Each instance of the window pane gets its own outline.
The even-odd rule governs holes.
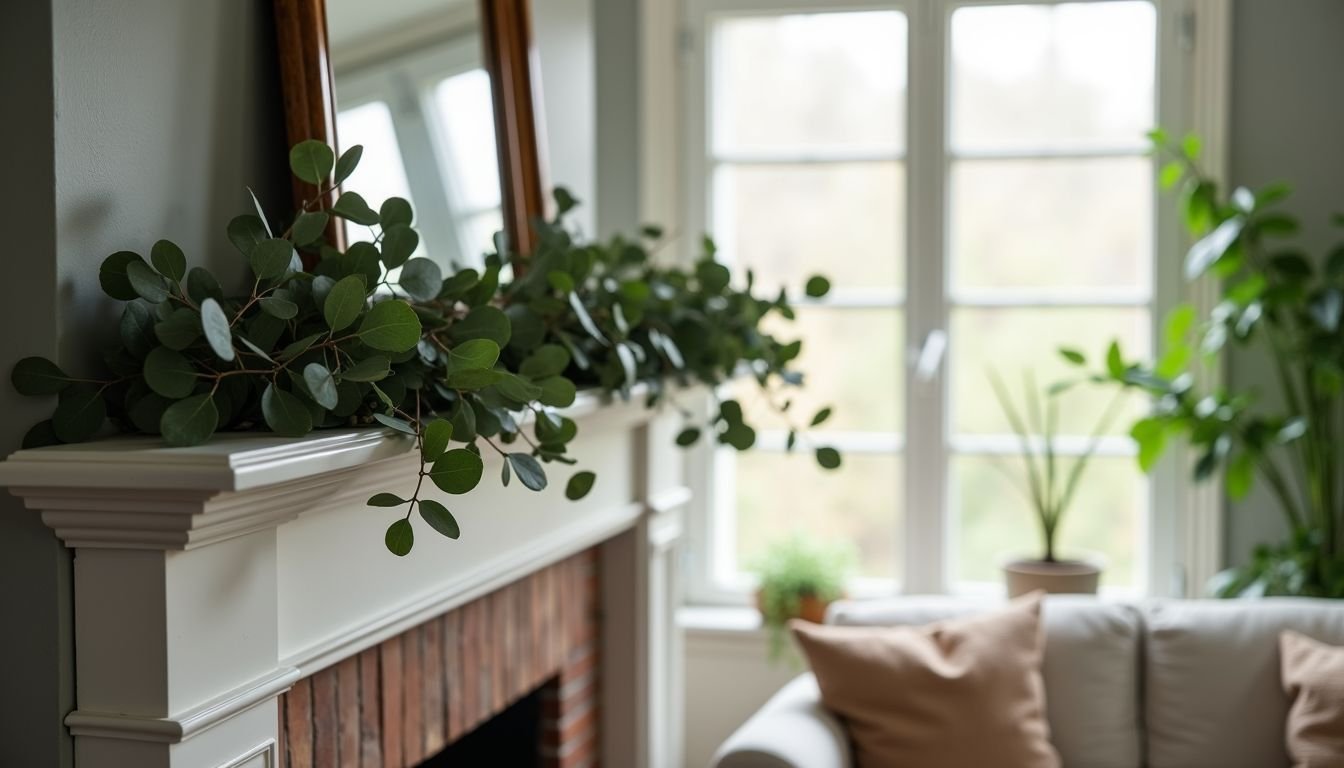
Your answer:
[[[364,153],[358,167],[343,185],[344,189],[356,191],[376,209],[389,197],[403,197],[414,205],[390,111],[386,103],[378,101],[339,111],[337,118],[337,133],[342,147],[363,145]],[[346,222],[353,240],[369,238],[369,228]]]
[[[804,373],[804,387],[781,389],[777,402],[792,399],[791,421],[804,427],[820,407],[833,406],[833,412],[823,429],[899,433],[903,430],[904,387],[899,354],[904,342],[904,313],[897,309],[850,309],[807,307],[798,309],[796,322],[775,318],[765,329],[781,340],[803,339],[803,352],[793,368]],[[749,416],[759,413],[757,429],[780,429],[786,426],[771,414],[754,379],[735,383],[734,388]]]
[[[1150,1],[973,7],[960,8],[952,16],[951,128],[952,146],[959,150],[1072,145],[1136,144],[1154,124],[1155,10]]]
[[[952,459],[949,501],[956,527],[954,581],[1002,582],[1000,567],[1008,559],[1041,557],[1042,544],[1032,508],[1017,485],[1023,476],[1018,457],[957,456]],[[1093,458],[1085,469],[1072,504],[1062,521],[1058,543],[1061,558],[1100,553],[1106,562],[1101,584],[1111,586],[1137,586],[1142,566],[1138,559],[1142,521],[1147,507],[1147,481],[1131,457]],[[1071,460],[1061,462],[1060,471],[1067,474],[1073,465]],[[1010,481],[1005,472],[1018,479]]]
[[[1087,160],[1010,160],[962,161],[954,163],[951,178],[950,252],[952,289],[1039,288],[1129,289],[1147,292],[1151,277],[1153,186],[1150,159],[1135,157]]]
[[[751,267],[759,283],[768,287],[785,286],[798,295],[808,275],[819,272],[828,276],[836,288],[896,289],[903,285],[904,167],[898,162],[800,165],[721,166],[715,176],[713,230],[724,255],[742,272]]]
[[[834,148],[898,151],[904,143],[906,69],[906,16],[892,11],[744,17],[721,20],[712,27],[712,152]]]
[[[438,122],[442,127],[451,165],[447,180],[454,207],[475,210],[499,207],[501,194],[489,76],[483,69],[476,69],[442,80],[434,91]]]
[[[989,387],[986,372],[992,365],[1004,379],[1017,402],[1022,401],[1023,371],[1031,371],[1041,389],[1058,380],[1078,378],[1078,369],[1062,361],[1057,351],[1060,346],[1073,346],[1084,352],[1095,365],[1101,365],[1104,351],[1112,338],[1117,338],[1130,358],[1148,354],[1148,311],[1140,308],[958,308],[953,310],[950,352],[951,423],[954,433],[1011,434],[1011,429]],[[1060,397],[1059,430],[1061,434],[1089,435],[1114,395],[1114,389],[1080,385]],[[1147,406],[1140,397],[1134,396],[1130,405],[1135,416]],[[1122,417],[1112,431],[1124,433]]]
[[[900,573],[900,544],[898,531],[902,530],[903,462],[900,456],[889,454],[845,454],[843,467],[836,471],[821,470],[806,452],[792,455],[763,451],[736,454],[737,471],[736,550],[739,565],[745,568],[768,544],[793,531],[802,531],[819,539],[843,540],[852,544],[859,554],[859,571],[862,576],[894,578]]]

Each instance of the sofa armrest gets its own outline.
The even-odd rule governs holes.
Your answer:
[[[779,691],[721,745],[711,764],[715,768],[852,768],[850,749],[846,733],[838,720],[822,707],[819,689],[812,674],[808,673],[797,677]]]

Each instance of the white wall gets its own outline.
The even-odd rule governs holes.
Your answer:
[[[1340,97],[1339,80],[1344,71],[1344,3],[1337,0],[1237,0],[1234,10],[1232,117],[1230,129],[1230,181],[1254,187],[1283,180],[1295,189],[1285,206],[1303,222],[1303,237],[1298,241],[1311,257],[1321,262],[1329,246],[1344,241],[1344,230],[1329,227],[1328,215],[1344,211],[1344,98]],[[1228,505],[1227,556],[1230,563],[1246,562],[1257,543],[1282,541],[1287,530],[1269,493],[1260,488],[1243,502]],[[1236,350],[1231,357],[1228,376],[1232,385],[1268,395],[1276,391],[1270,358],[1260,350]]]
[[[5,329],[0,366],[6,372],[19,357],[36,354],[56,358],[71,372],[92,370],[100,350],[116,335],[115,310],[98,288],[97,269],[103,257],[118,249],[146,250],[160,236],[176,240],[194,263],[206,263],[224,275],[241,275],[244,268],[223,234],[228,218],[246,209],[249,183],[277,214],[290,205],[270,0],[117,0],[31,0],[4,4],[0,16],[0,85],[7,107],[0,131],[0,165],[7,175],[0,187],[0,209],[6,217],[6,269],[0,284],[0,321]],[[0,658],[7,660],[0,690],[0,766],[70,766],[70,741],[60,720],[72,707],[74,692],[69,555],[39,519],[6,494],[0,503],[0,610],[7,620],[0,638]],[[27,427],[49,415],[53,403],[17,397],[6,383],[0,389],[0,451],[16,450]]]
[[[691,627],[685,635],[685,764],[687,768],[705,768],[719,745],[776,691],[802,671],[801,662],[769,662],[767,637],[762,630],[716,630]]]

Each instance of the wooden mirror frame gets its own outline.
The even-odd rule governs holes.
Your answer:
[[[520,254],[531,254],[535,238],[530,222],[545,211],[537,122],[537,98],[533,68],[536,58],[531,33],[530,0],[476,0],[480,7],[483,61],[491,82],[499,170],[504,231],[510,247]],[[274,0],[280,71],[288,141],[291,146],[306,139],[317,139],[337,147],[335,93],[326,21],[325,0]],[[316,187],[294,178],[293,189],[295,208],[317,195]],[[334,219],[327,236],[338,247],[344,247],[344,231]]]

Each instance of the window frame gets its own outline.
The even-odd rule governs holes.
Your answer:
[[[947,433],[948,364],[943,360],[932,381],[920,383],[909,369],[930,332],[948,329],[953,303],[947,280],[948,179],[951,162],[947,135],[951,14],[961,7],[1116,0],[866,0],[684,0],[682,36],[682,179],[686,231],[708,232],[715,158],[710,153],[709,28],[715,17],[896,9],[906,14],[909,46],[905,144],[900,155],[905,165],[906,285],[902,304],[905,314],[905,446],[924,446],[924,450],[902,451],[907,477],[936,476],[941,482],[905,483],[904,580],[858,579],[849,590],[854,597],[895,593],[946,593],[953,584],[948,562],[954,525],[947,503],[952,436]],[[1155,122],[1175,134],[1197,129],[1204,138],[1210,170],[1217,179],[1224,176],[1230,10],[1222,0],[1151,0],[1156,12]],[[1190,458],[1179,445],[1157,466],[1148,483],[1149,511],[1140,542],[1143,564],[1138,591],[1152,595],[1195,594],[1222,565],[1222,494],[1215,486],[1194,486],[1183,469]],[[733,514],[715,511],[734,504],[721,452],[704,445],[687,456],[687,476],[696,498],[689,512],[686,590],[688,603],[746,605],[752,584],[748,578],[729,579],[712,571],[732,545]],[[1179,266],[1187,243],[1169,196],[1154,194],[1152,283],[1145,306],[1150,313],[1150,344],[1157,349],[1162,315],[1183,300],[1207,310],[1215,294],[1209,285],[1186,285]],[[918,259],[919,253],[938,253],[939,259]],[[1107,453],[1125,452],[1123,445],[1111,444]]]

